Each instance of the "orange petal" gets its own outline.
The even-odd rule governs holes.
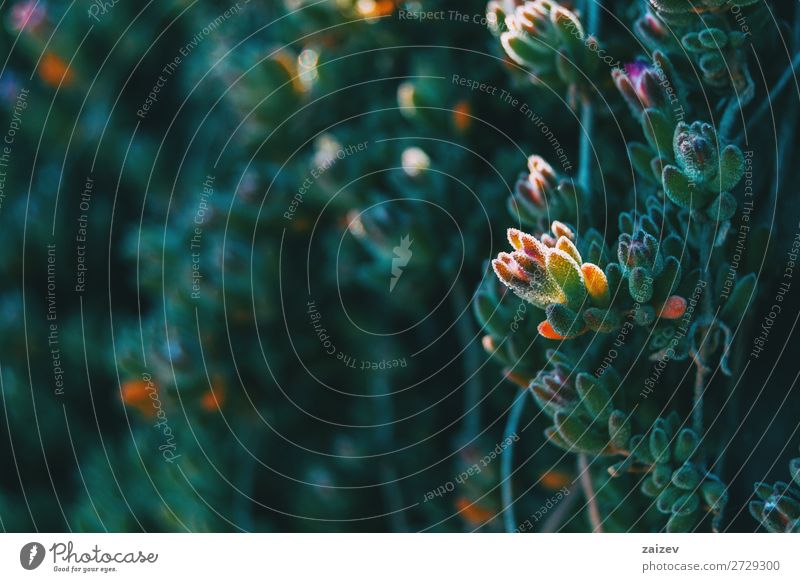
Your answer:
[[[42,59],[39,68],[39,74],[43,81],[49,85],[56,87],[62,84],[65,86],[70,84],[73,78],[73,74],[66,61],[57,55],[51,52],[47,52]]]
[[[457,130],[461,132],[468,130],[471,125],[472,120],[471,113],[471,108],[469,102],[465,100],[462,100],[455,104],[453,111],[453,122]]]
[[[516,250],[524,252],[543,266],[549,249],[533,236],[517,229],[509,228],[507,231],[507,237],[510,243]]]
[[[677,319],[683,316],[687,307],[687,303],[685,299],[677,295],[673,295],[668,298],[661,309],[660,317],[666,319]]]
[[[143,380],[128,380],[121,385],[121,399],[125,405],[134,408],[147,417],[153,417],[156,413],[156,409],[153,404],[154,400],[150,393],[157,394],[157,386],[151,381],[147,381]]]
[[[574,258],[579,265],[582,263],[582,258],[578,250],[575,246],[570,239],[562,235],[558,239],[556,243],[555,248],[559,249],[565,252]]]
[[[571,240],[575,240],[575,235],[573,231],[565,224],[561,222],[556,220],[551,223],[551,230],[553,234],[557,237],[563,236]]]
[[[505,369],[504,374],[505,378],[516,384],[521,387],[527,389],[530,384],[530,379],[526,378],[521,375],[511,371],[510,369]]]
[[[457,510],[464,519],[473,526],[477,526],[489,521],[496,515],[491,511],[474,503],[471,503],[469,499],[465,497],[460,497],[456,502],[456,506]]]
[[[559,490],[572,484],[573,480],[571,476],[563,472],[554,470],[550,470],[541,475],[540,480],[541,485],[546,488],[552,490]]]
[[[497,259],[492,260],[492,266],[498,278],[507,285],[511,285],[515,280],[524,279],[525,275],[511,256],[506,253],[500,253]]]
[[[584,284],[591,298],[595,300],[601,307],[607,307],[609,300],[609,289],[606,275],[600,267],[591,263],[585,263],[581,266],[581,270],[584,276]]]
[[[545,180],[550,181],[554,180],[556,176],[553,167],[541,157],[536,155],[533,155],[528,158],[528,169],[532,176],[541,177],[543,182]]]
[[[220,377],[215,375],[210,388],[203,394],[201,401],[201,407],[208,412],[212,412],[220,410],[225,400],[225,387]]]
[[[547,339],[556,340],[560,340],[567,339],[563,336],[562,336],[555,331],[547,320],[543,320],[537,327],[539,334]]]

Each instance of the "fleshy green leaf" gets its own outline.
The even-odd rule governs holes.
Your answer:
[[[649,440],[650,452],[657,463],[668,463],[671,457],[669,437],[665,431],[659,428],[654,428],[651,433]]]
[[[712,219],[719,222],[730,220],[734,215],[736,211],[737,205],[736,199],[728,192],[722,192],[714,199],[706,211],[706,214]]]
[[[643,114],[642,121],[642,125],[645,137],[658,156],[665,157],[671,157],[673,150],[673,141],[674,127],[672,123],[664,113],[656,109],[646,109]]]
[[[702,479],[702,474],[697,468],[697,467],[690,463],[685,463],[674,472],[673,471],[672,482],[675,486],[685,490],[693,490],[697,488]]]
[[[575,384],[577,391],[581,398],[584,407],[600,422],[607,422],[611,412],[611,395],[605,387],[593,376],[585,372],[582,372],[577,375]]]
[[[675,460],[679,463],[682,463],[689,460],[696,451],[699,444],[699,439],[697,435],[692,429],[684,428],[678,433],[673,450]]]
[[[631,436],[631,425],[629,420],[625,414],[621,411],[615,409],[609,417],[608,426],[611,444],[618,449],[624,449],[628,446]]]
[[[568,305],[573,309],[579,309],[585,300],[587,293],[584,285],[582,273],[579,266],[572,256],[565,252],[559,249],[552,249],[547,258],[547,270],[563,291],[567,299]]]
[[[666,195],[671,201],[680,207],[690,209],[692,206],[695,188],[688,179],[676,166],[668,165],[664,169],[662,175],[662,184]]]
[[[730,191],[738,184],[744,174],[745,164],[744,156],[741,150],[735,145],[728,145],[721,151],[719,161],[719,169],[718,176],[707,183],[708,187],[717,192]]]

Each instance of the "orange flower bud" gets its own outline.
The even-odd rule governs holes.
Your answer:
[[[543,320],[537,327],[539,334],[547,339],[556,340],[560,340],[567,339],[563,336],[562,336],[555,331],[547,320]]]
[[[468,101],[463,100],[456,103],[453,108],[453,122],[457,130],[461,132],[467,131],[471,125],[472,121],[471,112],[471,107]]]
[[[225,400],[225,395],[226,393],[225,386],[219,376],[215,376],[209,389],[204,392],[201,401],[201,405],[204,410],[208,412],[213,412],[220,410]]]
[[[687,303],[685,299],[677,295],[673,295],[666,300],[660,312],[660,317],[666,319],[677,319],[683,316],[687,307]]]
[[[157,387],[152,381],[138,380],[128,380],[121,385],[121,399],[124,404],[137,410],[146,417],[154,417],[156,413],[156,409],[153,405],[154,400],[150,394],[157,394]]]
[[[575,246],[570,239],[565,236],[560,236],[556,243],[555,248],[559,249],[565,252],[571,256],[580,265],[582,262],[582,258],[578,250]]]
[[[510,369],[505,369],[504,374],[505,378],[523,388],[527,389],[530,383],[530,379],[511,371]]]
[[[571,240],[575,240],[575,235],[573,231],[565,224],[561,222],[556,220],[551,223],[551,231],[555,237],[561,237],[563,236]]]
[[[507,229],[507,237],[510,243],[515,250],[523,251],[541,265],[545,266],[546,256],[549,251],[547,247],[531,235],[514,228]]]
[[[479,526],[489,521],[495,517],[495,514],[491,511],[474,503],[471,503],[469,499],[465,497],[460,497],[456,502],[456,509],[465,520],[472,526]]]
[[[605,274],[599,266],[591,263],[585,263],[580,267],[584,277],[584,283],[588,293],[593,300],[601,307],[605,307],[609,304],[610,296],[608,282]]]
[[[57,87],[61,84],[65,86],[70,84],[73,79],[73,74],[66,61],[57,55],[51,52],[47,52],[42,59],[39,68],[39,74],[43,81],[49,85]]]
[[[573,480],[571,476],[563,472],[554,470],[550,470],[542,474],[540,478],[540,484],[547,489],[552,490],[559,490],[572,484]]]
[[[357,4],[356,4],[358,12],[364,17],[371,18],[382,16],[386,16],[392,13],[394,9],[394,0],[358,0]]]

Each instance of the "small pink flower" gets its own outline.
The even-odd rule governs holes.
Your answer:
[[[46,14],[46,8],[45,3],[41,0],[24,0],[16,3],[11,9],[10,14],[10,24],[14,30],[22,30],[27,27],[29,31],[38,27],[44,21]]]

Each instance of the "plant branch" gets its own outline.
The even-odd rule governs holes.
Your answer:
[[[579,138],[579,159],[578,182],[582,189],[584,196],[588,196],[591,189],[592,176],[591,151],[594,121],[594,109],[588,94],[584,93],[581,97],[581,132]],[[601,0],[584,0],[583,4],[587,17],[587,30],[594,35],[598,35],[600,26],[600,10]]]
[[[797,53],[790,64],[776,83],[765,100],[761,104],[750,119],[747,125],[756,125],[766,114],[770,109],[779,95],[788,84],[790,80],[794,77],[795,71],[800,65],[800,53]],[[744,130],[738,137],[737,141],[743,140]]]
[[[378,446],[381,452],[393,450],[394,433],[393,428],[394,416],[394,406],[386,375],[382,374],[377,376],[373,386],[376,409],[376,415],[380,423],[377,436]],[[405,515],[399,509],[403,507],[403,496],[397,478],[394,466],[389,461],[383,460],[380,466],[381,477],[384,482],[381,490],[387,509],[389,523],[393,532],[405,532],[409,530]],[[382,353],[381,358],[386,354]]]
[[[501,460],[501,495],[503,507],[503,518],[504,528],[507,533],[513,533],[517,526],[513,508],[513,495],[511,477],[513,462],[513,439],[511,439],[508,446],[505,450]],[[505,430],[504,438],[507,439],[516,435],[520,417],[525,403],[528,390],[523,390],[518,394],[517,398],[513,404],[507,422]]]
[[[478,373],[480,366],[480,355],[473,336],[474,331],[469,314],[465,311],[468,305],[467,297],[462,281],[458,279],[454,287],[453,304],[456,319],[456,332],[459,337],[459,343],[464,349],[462,361],[464,380],[464,421],[461,432],[461,443],[465,444],[471,441],[478,435],[480,428],[480,409],[479,402],[481,394],[481,385]]]
[[[584,195],[588,197],[591,187],[591,182],[592,178],[591,171],[592,167],[591,160],[591,150],[593,123],[594,119],[593,107],[589,98],[585,96],[582,100],[581,121],[581,127],[579,151],[579,160],[578,181]]]
[[[693,392],[692,423],[693,430],[702,440],[704,433],[704,395],[706,387],[706,377],[709,371],[705,363],[706,359],[707,346],[711,329],[709,324],[701,341],[700,347],[697,352],[691,353],[696,368]],[[707,322],[712,322],[714,307],[709,289],[713,289],[710,266],[713,245],[714,227],[710,222],[703,225],[700,249],[700,260],[702,276],[706,284],[703,300],[703,316]]]
[[[707,369],[699,356],[695,358],[696,369],[693,394],[692,427],[696,434],[702,438],[704,430],[704,413],[703,408],[704,402],[705,380]]]
[[[593,533],[603,533],[602,522],[594,488],[589,470],[589,465],[588,456],[584,453],[580,453],[578,457],[578,468],[582,490],[586,499],[589,518]]]
[[[569,488],[569,493],[558,506],[549,516],[545,521],[541,529],[541,533],[553,533],[558,531],[567,515],[568,515],[578,498],[575,494],[580,483],[576,482]]]

